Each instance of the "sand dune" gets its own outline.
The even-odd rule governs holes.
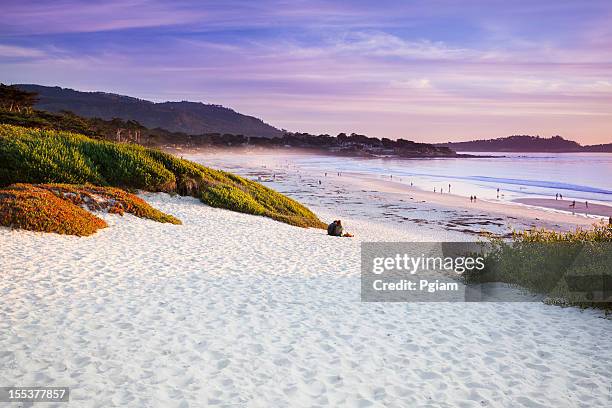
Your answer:
[[[612,368],[612,325],[598,312],[548,306],[541,303],[360,303],[359,268],[359,240],[413,240],[419,237],[364,221],[344,221],[358,239],[331,238],[322,231],[296,228],[267,219],[210,208],[192,199],[152,194],[144,196],[152,205],[183,220],[184,226],[161,224],[133,217],[105,216],[111,226],[88,239],[0,229],[0,246],[3,252],[0,309],[0,385],[58,385],[71,387],[71,402],[56,407],[190,407],[213,406],[252,407],[298,406],[481,407],[607,406]]]

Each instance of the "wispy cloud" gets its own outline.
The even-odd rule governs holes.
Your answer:
[[[158,1],[134,0],[95,2],[72,1],[68,0],[61,1],[19,2],[9,0],[3,7],[5,31],[15,34],[34,34],[107,31],[166,26],[190,23],[199,20],[204,13],[196,13],[191,9],[182,9],[172,2],[166,3]]]
[[[12,45],[8,45],[0,44],[0,58],[37,58],[46,56],[47,54],[43,51],[39,49]]]

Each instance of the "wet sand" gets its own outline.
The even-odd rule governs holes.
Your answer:
[[[516,202],[532,206],[542,207],[565,211],[577,214],[584,214],[601,216],[606,217],[612,217],[612,206],[600,204],[589,203],[587,209],[585,201],[575,201],[575,207],[570,207],[574,200],[559,200],[539,198],[523,198],[514,200]]]
[[[576,208],[573,215],[570,206],[572,200],[557,201],[561,204],[558,208],[548,205],[549,200],[553,202],[557,200],[527,198],[510,201],[493,201],[481,199],[471,202],[468,197],[447,193],[435,193],[406,185],[402,183],[352,173],[353,178],[371,186],[375,185],[379,189],[389,192],[397,192],[410,193],[416,200],[426,200],[432,203],[452,207],[484,211],[494,214],[511,216],[538,221],[546,221],[554,223],[572,224],[578,226],[591,225],[599,220],[594,216],[612,216],[612,207],[594,204],[589,204],[589,209],[585,212],[585,203],[576,203]],[[548,211],[547,208],[568,211],[563,213]],[[527,204],[534,207],[521,206],[513,203]]]

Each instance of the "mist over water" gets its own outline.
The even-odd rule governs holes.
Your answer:
[[[455,159],[377,159],[346,157],[314,156],[301,156],[294,159],[301,167],[310,168],[314,171],[347,172],[355,172],[383,177],[393,176],[393,181],[409,184],[430,191],[443,189],[447,194],[450,183],[452,194],[473,195],[488,199],[497,199],[497,189],[500,188],[499,200],[510,200],[527,197],[539,197],[554,198],[557,193],[562,194],[564,199],[572,199],[605,202],[612,202],[612,154],[592,153],[473,153],[479,155],[497,155],[493,158]]]

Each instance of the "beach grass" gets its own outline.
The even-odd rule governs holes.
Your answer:
[[[485,253],[485,267],[482,271],[475,269],[463,274],[463,278],[467,283],[506,282],[547,296],[547,302],[553,304],[600,308],[608,311],[612,310],[612,249],[612,224],[596,224],[590,229],[579,228],[572,231],[564,232],[536,229],[520,232],[515,232],[510,242],[495,238]]]
[[[4,124],[0,126],[0,187],[18,183],[43,184],[47,183],[84,184],[159,192],[176,193],[195,197],[211,206],[251,214],[264,216],[293,225],[304,227],[325,228],[324,224],[307,208],[296,201],[262,185],[227,172],[215,170],[171,155],[161,151],[132,144],[120,143],[93,139],[79,134],[53,130],[30,128]]]

